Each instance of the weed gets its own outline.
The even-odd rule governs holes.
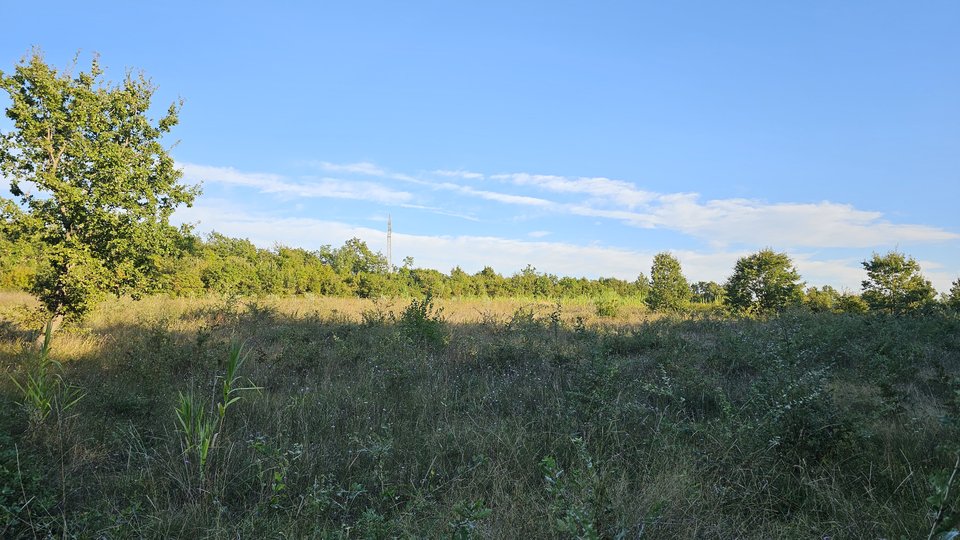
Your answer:
[[[79,387],[65,383],[62,374],[62,364],[50,358],[50,351],[53,323],[52,319],[46,323],[43,343],[32,371],[27,374],[26,380],[23,384],[11,377],[12,381],[20,392],[22,400],[20,404],[27,414],[31,426],[37,428],[47,419],[51,412],[55,412],[59,415],[76,405],[85,395]]]
[[[412,299],[409,305],[402,311],[398,323],[403,334],[412,340],[425,345],[438,347],[446,344],[448,338],[445,328],[444,320],[442,315],[443,307],[436,307],[431,296],[427,295],[423,300]]]
[[[481,523],[491,515],[492,510],[486,506],[483,499],[478,499],[467,502],[460,501],[454,508],[454,518],[446,524],[452,539],[459,540],[467,540],[481,536],[479,530]]]
[[[283,508],[290,498],[288,485],[291,466],[303,456],[304,450],[302,445],[298,443],[285,450],[272,446],[267,437],[260,435],[248,443],[257,452],[257,476],[261,485],[261,490],[268,493],[267,499],[270,509],[277,510]],[[320,494],[319,487],[315,482],[311,495],[311,501],[318,507]]]
[[[570,439],[575,448],[580,467],[572,469],[570,473],[561,468],[554,457],[548,456],[541,460],[540,467],[544,479],[546,492],[551,501],[551,516],[554,529],[558,532],[573,538],[594,540],[601,537],[598,529],[599,509],[602,504],[599,487],[601,482],[593,461],[582,438],[577,437]]]
[[[260,389],[254,386],[238,386],[243,382],[238,373],[246,359],[240,343],[234,343],[231,347],[226,364],[218,399],[213,400],[209,407],[216,410],[208,412],[208,404],[192,389],[186,393],[180,392],[175,410],[180,436],[180,442],[185,464],[195,463],[194,467],[201,490],[206,485],[207,473],[210,458],[224,430],[228,409],[242,398],[240,392]]]
[[[370,327],[379,327],[384,326],[395,321],[395,316],[392,310],[392,303],[382,298],[375,298],[372,302],[372,308],[361,311],[361,319],[364,325]],[[421,306],[417,305],[417,310],[419,314]]]
[[[933,520],[927,539],[931,540],[935,538],[951,539],[957,537],[960,532],[956,529],[960,528],[960,514],[951,507],[957,495],[951,496],[951,492],[960,470],[960,453],[957,453],[952,469],[939,471],[928,479],[934,490],[933,494],[928,497],[927,501],[933,511],[932,514]]]

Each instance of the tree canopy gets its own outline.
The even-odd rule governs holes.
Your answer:
[[[945,297],[945,302],[948,307],[956,311],[960,311],[960,278],[958,278],[952,282],[949,292]]]
[[[745,313],[760,314],[779,311],[790,305],[798,304],[803,299],[803,290],[799,275],[788,254],[775,252],[771,249],[764,249],[754,254],[738,259],[733,273],[725,285],[728,303],[734,310]]]
[[[175,251],[180,231],[169,225],[169,217],[178,205],[191,204],[199,189],[178,183],[181,175],[160,139],[177,124],[179,104],[173,103],[157,122],[148,117],[154,86],[142,75],[127,74],[121,83],[113,86],[100,80],[103,71],[95,56],[88,71],[72,76],[69,69],[62,72],[48,65],[37,49],[9,75],[0,72],[0,87],[10,95],[10,106],[5,110],[13,129],[0,135],[0,172],[9,179],[14,201],[0,200],[6,224],[19,235],[28,235],[43,246],[43,262],[30,287],[53,315],[83,315],[102,293],[135,294],[149,290],[159,277],[158,261]]]
[[[891,313],[902,313],[915,310],[933,301],[936,293],[930,281],[923,277],[919,263],[914,259],[896,251],[892,251],[883,256],[875,253],[871,259],[862,263],[869,277],[862,282],[862,297],[871,309]]]
[[[647,301],[648,305],[654,310],[679,310],[686,306],[693,294],[687,281],[683,274],[679,260],[669,253],[663,252],[655,255],[651,269],[651,286]]]

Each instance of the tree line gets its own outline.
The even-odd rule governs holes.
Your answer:
[[[365,242],[357,238],[348,239],[341,247],[323,246],[318,250],[278,246],[272,249],[257,248],[250,240],[233,238],[214,232],[204,238],[188,234],[181,238],[179,255],[157,259],[153,278],[139,290],[144,293],[199,296],[211,293],[243,296],[308,294],[366,298],[389,297],[504,297],[561,298],[592,297],[613,293],[624,298],[645,298],[650,289],[650,282],[642,275],[633,281],[611,278],[594,279],[565,277],[539,272],[531,265],[510,276],[504,276],[489,266],[471,274],[456,266],[447,273],[432,269],[414,267],[412,258],[408,257],[400,268],[391,269],[385,256],[370,249]],[[7,248],[0,251],[0,288],[30,290],[45,263],[44,255],[29,242],[14,242],[0,231],[0,246]]]
[[[726,282],[688,281],[677,258],[666,251],[655,255],[649,277],[641,272],[635,280],[559,276],[539,271],[531,265],[507,277],[488,266],[473,274],[456,267],[445,273],[435,269],[414,267],[413,258],[407,257],[401,267],[392,269],[383,253],[373,251],[361,238],[348,239],[340,248],[326,245],[315,251],[278,245],[272,249],[259,248],[247,239],[232,238],[215,232],[203,238],[188,233],[179,238],[177,255],[157,259],[151,280],[139,289],[140,293],[192,297],[213,294],[245,296],[274,295],[315,295],[368,298],[388,297],[479,298],[523,297],[549,300],[612,297],[640,302],[657,311],[675,311],[711,309],[758,315],[803,305],[813,310],[855,313],[871,311],[902,313],[941,306],[960,310],[960,279],[954,282],[950,291],[939,297],[914,258],[895,251],[874,256],[862,264],[866,273],[861,292],[840,291],[830,286],[806,287],[788,255],[767,249],[739,259]],[[14,241],[0,229],[0,288],[32,290],[48,261],[38,242]]]

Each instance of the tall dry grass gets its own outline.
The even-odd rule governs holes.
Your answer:
[[[0,443],[0,536],[183,537],[271,536],[349,538],[427,537],[486,538],[914,537],[927,534],[940,506],[948,516],[957,509],[956,489],[935,509],[927,499],[937,492],[931,481],[954,465],[951,442],[960,440],[960,322],[954,315],[891,318],[794,312],[769,320],[731,320],[709,315],[660,317],[626,304],[615,317],[599,317],[593,301],[554,303],[530,300],[438,301],[428,306],[399,301],[311,298],[113,300],[102,305],[81,325],[64,327],[54,337],[49,355],[63,365],[64,381],[86,392],[53,430],[31,427],[14,379],[22,382],[36,356],[28,296],[4,295],[0,304],[0,370]],[[201,465],[195,440],[184,442],[191,425],[181,397],[191,395],[190,406],[217,422]],[[260,386],[234,402],[227,387]],[[230,346],[241,341],[249,355],[241,366]]]

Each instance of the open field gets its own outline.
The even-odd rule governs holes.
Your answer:
[[[781,538],[925,538],[931,526],[932,475],[952,471],[960,437],[960,319],[955,315],[893,317],[792,312],[766,321],[722,319],[710,316],[653,316],[638,306],[624,306],[616,318],[599,318],[589,302],[449,301],[430,304],[331,298],[114,300],[101,305],[83,324],[61,329],[53,337],[50,357],[62,364],[62,383],[55,363],[39,372],[37,338],[41,323],[23,294],[0,294],[0,537],[317,537],[350,538],[428,537]],[[49,401],[25,399],[20,388],[32,374]],[[243,343],[242,365],[229,362],[232,343]],[[944,507],[958,508],[956,485]]]

